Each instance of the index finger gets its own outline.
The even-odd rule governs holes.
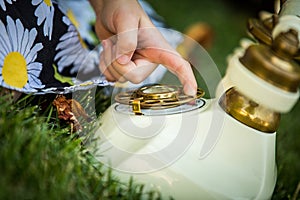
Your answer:
[[[196,95],[197,89],[197,83],[192,69],[190,63],[185,60],[174,50],[169,50],[158,48],[152,48],[150,47],[143,50],[147,57],[151,62],[153,62],[164,65],[168,70],[175,74],[183,85],[183,87],[185,94],[193,96]]]

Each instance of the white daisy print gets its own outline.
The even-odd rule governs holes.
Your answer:
[[[8,4],[12,4],[12,1],[17,1],[15,0],[0,0],[0,5],[3,10],[6,11],[6,7],[5,2],[10,3]]]
[[[89,50],[86,49],[84,43],[80,37],[80,36],[76,28],[67,17],[63,16],[63,21],[67,26],[68,24],[68,30],[60,39],[60,41],[55,49],[59,51],[58,52],[55,57],[55,61],[58,61],[57,65],[58,67],[58,71],[61,72],[65,69],[64,68],[68,67],[73,64],[73,68],[70,71],[70,73],[74,73],[78,72],[79,68],[88,56]]]
[[[44,86],[38,78],[42,69],[42,64],[34,61],[37,57],[37,52],[43,48],[43,44],[39,43],[34,44],[35,39],[37,35],[37,30],[34,28],[30,30],[24,28],[24,27],[20,20],[13,21],[11,17],[7,16],[7,25],[6,28],[2,21],[0,21],[0,83],[2,86],[24,92],[33,92],[37,89],[43,88]]]
[[[37,23],[39,26],[44,22],[43,30],[44,34],[44,36],[48,36],[50,41],[51,39],[53,27],[54,9],[53,5],[51,1],[52,0],[32,0],[32,5],[37,6],[37,7],[34,14],[37,18]]]

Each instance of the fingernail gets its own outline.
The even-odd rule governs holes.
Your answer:
[[[121,56],[117,58],[117,62],[123,65],[127,64],[130,60],[130,57],[126,55],[121,55]]]
[[[106,48],[107,46],[107,41],[106,40],[102,40],[101,45],[102,43],[103,48]]]
[[[196,88],[192,87],[189,85],[188,85],[184,87],[184,93],[187,95],[191,96],[195,96],[197,91]]]

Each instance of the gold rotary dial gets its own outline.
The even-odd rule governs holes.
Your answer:
[[[136,90],[118,93],[115,98],[116,102],[123,104],[131,105],[134,113],[138,115],[142,114],[141,109],[163,109],[175,107],[183,104],[191,102],[204,96],[205,92],[201,89],[197,88],[197,95],[193,96],[184,95],[183,88],[179,86],[169,85],[153,84],[155,85],[150,85],[144,86]]]

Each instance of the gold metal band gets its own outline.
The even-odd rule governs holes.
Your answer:
[[[140,109],[164,109],[178,106],[183,104],[188,103],[196,99],[203,97],[205,93],[202,89],[198,88],[196,96],[189,96],[184,94],[182,87],[171,85],[167,85],[153,84],[155,85],[144,86],[136,90],[125,92],[120,93],[116,95],[115,100],[119,103],[124,104],[131,105],[134,113],[139,115],[142,113]]]

